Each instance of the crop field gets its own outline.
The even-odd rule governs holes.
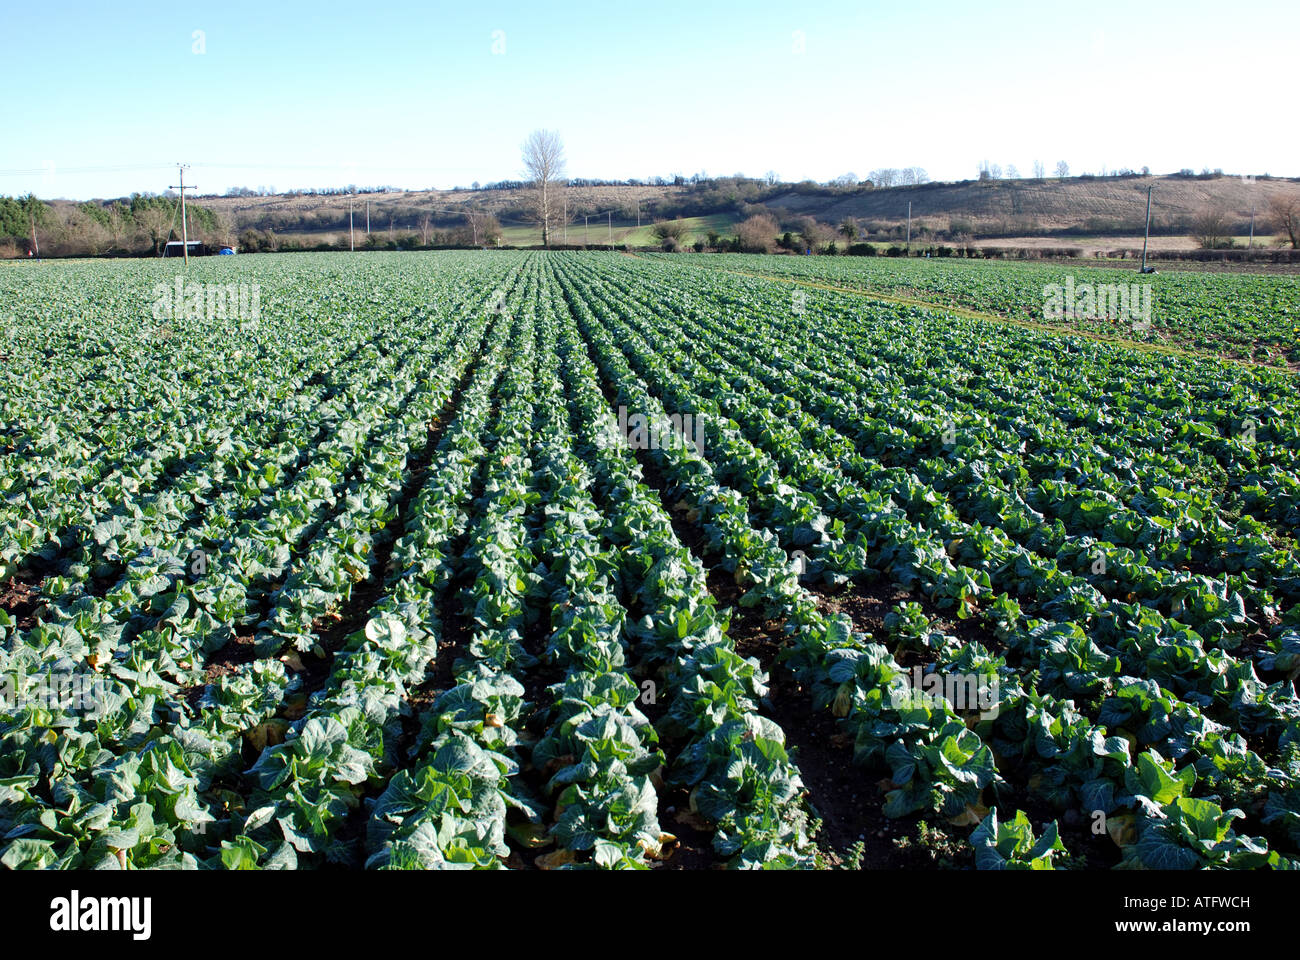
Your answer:
[[[1142,276],[1135,269],[1077,267],[1070,265],[958,260],[938,258],[894,258],[678,255],[678,259],[745,273],[796,279],[943,307],[953,307],[1026,321],[1069,326],[1078,332],[1181,349],[1300,370],[1300,275],[1207,274],[1186,270]],[[1144,317],[1127,317],[1117,310],[1063,310],[1070,289],[1081,291],[1075,299],[1082,306],[1084,288],[1088,288],[1095,303],[1101,290],[1121,288],[1148,309]],[[1052,287],[1057,289],[1057,316],[1050,311]]]
[[[1243,869],[1300,867],[1300,395],[1285,352],[1295,349],[1295,278],[1158,274],[1152,333],[1182,346],[1268,360],[1254,364],[1164,353],[825,288],[924,291],[958,306],[1033,316],[1053,269],[821,258],[477,252],[306,254],[176,261],[13,263],[0,272],[0,860],[7,868],[700,869],[718,868]],[[736,271],[814,278],[802,286]]]

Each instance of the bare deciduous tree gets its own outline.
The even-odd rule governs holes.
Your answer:
[[[471,207],[466,211],[465,216],[469,242],[474,246],[486,245],[495,241],[501,234],[501,230],[499,222],[495,216],[478,207]]]
[[[114,203],[108,209],[107,229],[110,239],[110,249],[123,249],[126,245],[128,238],[128,222],[123,205],[119,203]]]
[[[170,228],[174,218],[173,213],[161,205],[151,205],[143,209],[136,214],[134,219],[140,230],[141,238],[147,240],[152,246],[155,253],[161,251],[161,244],[168,239]]]
[[[1221,207],[1213,205],[1206,205],[1195,212],[1191,219],[1191,235],[1203,249],[1214,249],[1222,245],[1229,236],[1229,227],[1228,218]]]
[[[756,215],[745,220],[737,226],[737,235],[743,249],[748,252],[757,252],[770,253],[774,246],[778,229],[778,225],[771,217],[763,215]]]
[[[1046,174],[1046,168],[1042,161],[1038,160],[1035,160],[1032,168],[1033,174],[1033,178],[1042,180]]]
[[[542,129],[533,131],[522,145],[524,165],[535,189],[534,206],[536,219],[541,223],[543,246],[549,246],[552,224],[559,219],[557,211],[561,178],[564,174],[565,162],[562,142],[557,132]]]
[[[1279,194],[1269,201],[1269,218],[1275,231],[1280,236],[1285,235],[1293,248],[1300,248],[1300,199],[1294,195]]]
[[[819,252],[830,242],[834,235],[830,228],[811,217],[804,216],[797,221],[797,231],[804,249]]]
[[[1055,170],[1056,177],[1064,179],[1069,177],[1070,173],[1070,168],[1066,161],[1062,160],[1057,163]]]

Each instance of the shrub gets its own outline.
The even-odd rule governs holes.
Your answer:
[[[755,252],[768,253],[772,251],[778,228],[776,222],[769,216],[759,215],[748,218],[737,226],[737,240],[740,250],[747,252]]]

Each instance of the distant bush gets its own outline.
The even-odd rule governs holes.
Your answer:
[[[687,225],[681,219],[671,221],[660,221],[653,224],[652,233],[656,238],[666,242],[670,240],[678,242],[684,238],[687,232]]]
[[[768,253],[772,251],[778,227],[775,221],[770,216],[755,216],[747,219],[737,226],[737,239],[740,249],[746,252],[755,252]]]
[[[849,246],[847,250],[848,255],[853,256],[877,256],[877,251],[874,245],[870,243],[856,243]]]

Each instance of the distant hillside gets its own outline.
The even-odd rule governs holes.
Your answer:
[[[1279,193],[1300,197],[1300,181],[1278,179],[1247,181],[1235,176],[1207,178],[1155,177],[994,180],[858,191],[846,196],[827,197],[790,191],[767,200],[767,206],[833,223],[849,218],[897,224],[904,221],[911,201],[913,221],[946,231],[954,220],[969,222],[975,235],[1019,235],[1076,233],[1117,234],[1143,232],[1147,187],[1153,185],[1153,232],[1166,233],[1185,229],[1189,219],[1206,205],[1221,208],[1233,226],[1248,226],[1253,201],[1258,219],[1264,219],[1270,199]]]
[[[849,218],[873,233],[889,232],[904,224],[910,200],[915,236],[927,232],[975,237],[1100,235],[1121,236],[1142,233],[1147,187],[1154,184],[1153,234],[1185,234],[1191,216],[1209,205],[1223,210],[1234,233],[1245,234],[1254,202],[1258,231],[1262,233],[1271,197],[1282,193],[1300,198],[1300,180],[1262,179],[1249,183],[1236,176],[1211,177],[1165,176],[971,181],[885,188],[797,185],[728,180],[671,186],[594,186],[569,188],[569,242],[613,242],[653,243],[648,228],[655,219],[702,218],[691,221],[724,233],[745,216],[768,211],[784,224],[806,215],[833,226]],[[353,206],[353,224],[362,232],[368,201],[371,232],[415,231],[456,226],[471,207],[496,216],[504,228],[505,242],[517,245],[540,242],[540,232],[529,222],[526,189],[387,192],[357,196]],[[236,229],[274,230],[280,236],[337,234],[348,230],[349,196],[278,195],[201,198],[204,205],[227,216]]]

